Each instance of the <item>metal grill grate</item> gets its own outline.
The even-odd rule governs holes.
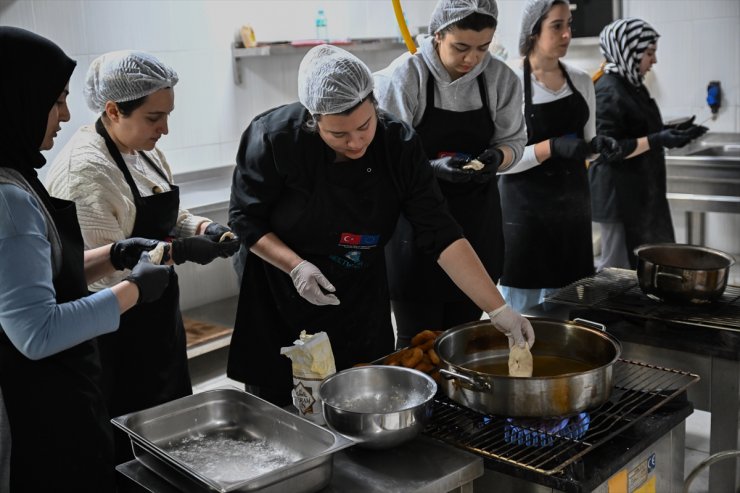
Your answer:
[[[697,375],[627,360],[617,360],[614,369],[614,390],[609,401],[597,409],[589,412],[590,424],[587,433],[580,439],[570,438],[567,433],[549,433],[530,428],[531,433],[542,437],[548,445],[543,447],[530,446],[514,443],[507,439],[507,418],[480,414],[445,398],[436,398],[432,418],[423,433],[489,458],[495,459],[547,475],[553,475],[562,471],[569,465],[622,432],[639,419],[650,414],[683,392],[700,379]]]
[[[629,315],[633,315],[648,319],[740,331],[740,286],[728,285],[720,299],[712,303],[695,305],[677,305],[653,300],[644,294],[639,287],[635,271],[622,269],[608,268],[593,276],[577,281],[561,289],[546,301],[571,304]]]

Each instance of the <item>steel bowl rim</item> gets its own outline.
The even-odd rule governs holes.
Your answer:
[[[425,373],[415,369],[398,366],[382,365],[366,365],[362,366],[349,368],[338,372],[324,379],[319,387],[318,394],[322,404],[347,415],[370,416],[385,416],[404,412],[413,411],[429,404],[437,393],[438,387],[434,379]],[[347,410],[329,403],[323,396],[322,390],[325,385],[339,375],[356,371],[360,371],[367,368],[371,368],[382,369],[379,371],[404,371],[413,373],[423,377],[432,385],[433,392],[424,401],[417,405],[402,409],[386,412],[363,412]]]

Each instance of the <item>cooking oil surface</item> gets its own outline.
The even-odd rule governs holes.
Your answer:
[[[533,372],[532,377],[547,377],[573,373],[580,373],[591,370],[595,366],[579,360],[557,356],[545,355],[533,355]],[[509,376],[508,362],[508,358],[501,357],[494,360],[489,359],[483,362],[478,362],[462,365],[464,368],[482,373],[498,376]]]

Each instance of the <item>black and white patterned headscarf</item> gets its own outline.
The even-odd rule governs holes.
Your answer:
[[[640,62],[648,46],[656,43],[659,35],[650,24],[640,19],[634,18],[628,18],[615,21],[605,27],[600,34],[600,49],[607,62],[602,69],[606,73],[617,73],[626,79],[633,85],[637,87],[642,86],[642,77],[639,71]]]

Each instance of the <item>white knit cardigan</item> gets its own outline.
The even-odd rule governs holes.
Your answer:
[[[124,177],[106,147],[105,142],[91,124],[80,128],[53,161],[46,178],[46,185],[51,195],[59,198],[75,201],[86,250],[130,237],[134,226],[136,211],[133,195]],[[155,186],[164,191],[170,190],[168,183],[140,158],[141,165],[128,166],[141,196],[151,196]],[[179,209],[175,232],[176,237],[194,236],[199,224],[210,219],[193,215],[185,209]],[[163,153],[157,148],[145,153],[167,177],[172,184],[172,173]],[[125,277],[129,272],[122,270],[89,286],[91,291],[98,291],[115,284]]]

